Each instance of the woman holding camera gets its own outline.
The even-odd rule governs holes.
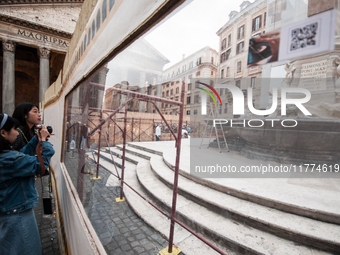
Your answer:
[[[16,139],[13,143],[12,145],[13,149],[18,150],[22,148],[32,139],[35,134],[35,125],[36,125],[40,124],[41,120],[41,115],[40,115],[38,107],[33,104],[24,102],[26,103],[20,103],[15,109],[12,116],[14,118],[20,122],[20,125],[17,130],[18,130],[19,134]]]
[[[19,151],[13,150],[11,145],[16,139],[19,133],[16,129],[19,123],[13,118],[5,114],[0,114],[0,254],[18,254],[41,255],[41,246],[39,233],[34,214],[33,207],[38,204],[38,194],[35,187],[35,175],[39,175],[43,174],[39,159],[36,155],[36,148],[40,140],[43,146],[41,154],[41,160],[46,168],[48,168],[50,160],[54,153],[54,149],[50,143],[45,140],[50,135],[44,125],[26,146]]]

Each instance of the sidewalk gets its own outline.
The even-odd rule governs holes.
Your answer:
[[[94,180],[96,168],[95,163],[86,162],[86,172],[91,171],[92,175],[85,174],[83,186],[84,188],[83,201],[83,205],[88,217],[102,244],[107,254],[122,255],[156,255],[168,245],[168,241],[144,222],[131,208],[127,201],[123,202],[116,202],[116,198],[120,196],[120,183],[117,179],[109,186],[106,184],[111,174],[99,167],[99,175],[102,179]],[[78,156],[76,152],[72,158],[71,153],[67,153],[65,157],[65,165],[74,184],[77,184]]]
[[[36,178],[36,187],[39,194],[39,203],[34,209],[35,214],[40,235],[42,247],[42,255],[59,255],[58,237],[57,232],[56,219],[53,214],[51,215],[44,215],[43,210],[42,191],[41,186],[41,182],[40,178]],[[45,197],[48,197],[48,181],[50,177],[46,176],[42,178],[44,190]],[[54,207],[54,199],[53,201],[53,209]]]

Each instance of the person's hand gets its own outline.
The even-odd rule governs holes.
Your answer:
[[[49,133],[48,137],[46,139],[47,142],[51,136],[56,134],[52,133],[51,134]]]
[[[264,42],[268,43],[271,49],[272,55],[270,62],[273,62],[278,60],[278,56],[280,37],[280,31],[277,31],[277,32],[265,34],[258,37],[255,37],[253,38],[255,42]]]
[[[47,141],[47,137],[51,136],[50,135],[50,134],[47,129],[45,125],[42,125],[42,128],[37,130],[37,134],[39,139],[39,141]]]

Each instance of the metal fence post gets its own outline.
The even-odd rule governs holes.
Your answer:
[[[134,134],[133,130],[134,122],[134,118],[132,118],[131,131],[131,139],[133,143],[133,138]]]
[[[122,170],[121,185],[120,200],[124,199],[123,198],[123,191],[124,179],[125,161],[125,157],[126,137],[126,133],[127,127],[126,129],[127,123],[127,107],[125,108],[124,119],[124,123],[123,140],[123,148],[122,165]]]
[[[177,194],[178,186],[179,167],[180,159],[181,144],[182,136],[182,131],[181,129],[183,122],[184,100],[185,86],[184,80],[182,83],[181,100],[182,104],[180,106],[179,120],[177,134],[177,142],[176,157],[175,172],[174,176],[173,195],[172,209],[171,218],[171,222],[169,240],[168,253],[172,253],[173,244],[174,232],[175,220],[174,220],[176,213]]]
[[[96,175],[96,179],[98,179],[99,167],[100,154],[101,140],[101,136],[102,128],[101,126],[99,130],[99,134],[98,149],[98,155],[97,162],[98,160]],[[102,119],[102,110],[100,110],[100,122]]]

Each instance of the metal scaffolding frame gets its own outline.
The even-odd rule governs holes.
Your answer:
[[[175,218],[177,201],[180,158],[182,133],[182,129],[180,128],[183,124],[185,85],[183,81],[181,91],[181,100],[180,102],[130,91],[116,88],[111,88],[116,92],[127,96],[125,102],[115,110],[109,114],[109,116],[104,119],[102,113],[106,110],[91,108],[91,110],[100,110],[100,123],[96,125],[90,132],[86,133],[86,137],[90,137],[98,131],[99,135],[98,150],[98,155],[97,160],[92,152],[93,157],[92,161],[97,165],[96,177],[98,178],[99,167],[101,167],[121,181],[120,200],[123,200],[124,184],[128,187],[143,199],[165,216],[171,220],[170,226],[169,239],[168,252],[170,255],[173,251],[174,228],[176,223],[185,229],[212,248],[219,253],[226,255],[224,252],[196,233]],[[126,182],[125,183],[124,176],[126,143],[127,132],[126,130],[127,122],[127,106],[132,100],[136,100],[150,102],[155,108],[170,131],[175,140],[176,152],[176,157],[174,173],[173,195],[171,211],[171,215],[169,215],[143,196]],[[115,122],[112,118],[124,108],[124,128],[122,129],[123,133],[123,150],[121,174],[120,177],[115,163],[113,159],[113,155],[110,149],[109,142],[104,132],[101,131],[104,124],[110,121]],[[177,136],[168,122],[156,104],[156,102],[163,102],[165,103],[179,106],[179,116],[177,132]],[[113,172],[109,169],[100,164],[100,143],[102,134],[103,135],[109,148],[109,152],[115,167],[116,173]],[[87,111],[87,115],[89,108],[88,100],[84,100],[87,102],[83,105],[83,110]],[[88,86],[99,86],[103,87],[103,85],[90,82]],[[80,160],[85,159],[84,157],[80,157]],[[95,124],[91,121],[90,121],[93,125]]]

